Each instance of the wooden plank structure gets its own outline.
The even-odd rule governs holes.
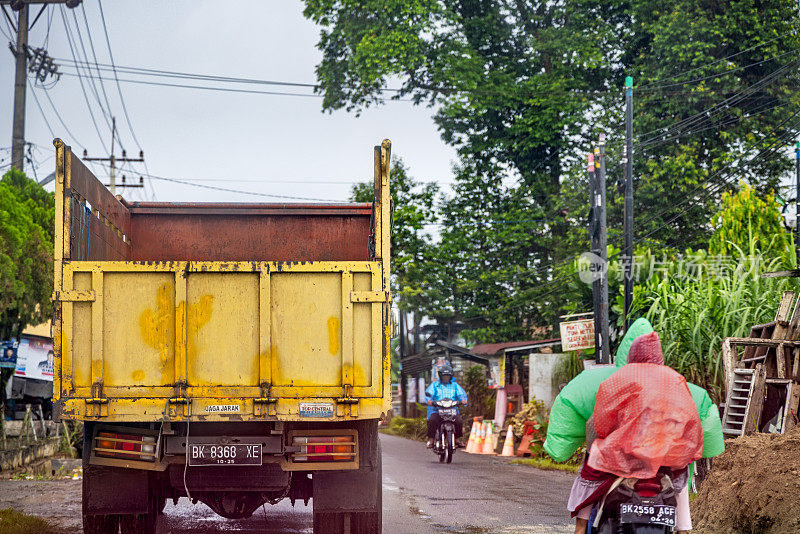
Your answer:
[[[800,297],[792,308],[796,293],[787,290],[783,295],[773,322],[752,326],[749,338],[727,338],[723,341],[722,352],[727,388],[725,415],[723,419],[723,433],[729,436],[740,436],[761,431],[784,433],[798,424],[798,404],[800,400],[800,342],[798,338],[800,331]]]

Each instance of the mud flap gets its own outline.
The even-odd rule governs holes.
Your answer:
[[[363,468],[355,471],[329,472],[318,472],[313,474],[313,504],[315,513],[328,511],[333,512],[358,511],[370,512],[380,510],[380,469]]]
[[[83,515],[112,514],[147,514],[149,510],[148,472],[136,470],[98,466],[88,466],[83,473]]]
[[[313,504],[315,513],[319,512],[372,511],[380,510],[382,482],[381,477],[381,460],[376,421],[360,421],[357,429],[359,433],[360,469],[350,471],[317,471],[312,474],[313,494]]]
[[[148,472],[141,470],[90,465],[88,458],[90,454],[92,429],[88,424],[85,432],[83,454],[83,476],[82,491],[83,515],[124,514],[149,514],[149,499]]]
[[[382,469],[380,455],[380,444],[376,443],[374,454],[378,459],[374,466],[363,467],[357,471],[341,472],[318,472],[313,475],[314,534],[380,534],[382,530]]]

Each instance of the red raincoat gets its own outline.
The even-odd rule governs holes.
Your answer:
[[[659,338],[655,332],[635,339],[630,351],[627,364],[600,385],[594,411],[595,427],[598,437],[592,444],[588,460],[589,468],[627,478],[647,479],[655,476],[660,467],[682,469],[702,456],[703,432],[697,409],[682,375],[663,365]]]

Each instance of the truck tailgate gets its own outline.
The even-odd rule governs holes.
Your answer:
[[[381,267],[379,262],[239,263],[203,262],[74,262],[64,266],[63,285],[74,289],[62,292],[62,341],[61,388],[66,398],[81,399],[151,398],[163,401],[184,396],[193,399],[191,413],[205,413],[205,405],[219,405],[222,398],[241,399],[240,412],[258,413],[260,407],[252,401],[266,395],[276,398],[366,398],[383,396],[382,307],[387,298],[381,289]],[[276,414],[290,415],[298,405],[277,403]]]

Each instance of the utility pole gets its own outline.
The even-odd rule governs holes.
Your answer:
[[[606,364],[610,363],[609,322],[608,272],[607,241],[606,183],[605,134],[601,133],[599,137],[597,163],[599,172],[596,173],[599,210],[599,255],[602,261],[603,268],[601,272],[600,283],[600,348],[601,363]]]
[[[138,184],[135,183],[131,184],[127,183],[124,175],[121,185],[116,183],[116,162],[143,162],[144,158],[143,151],[140,150],[138,158],[128,158],[124,149],[122,152],[122,157],[118,158],[114,155],[116,127],[115,117],[112,117],[112,126],[111,153],[109,157],[89,157],[85,149],[83,160],[88,161],[109,162],[110,172],[110,180],[109,184],[104,184],[109,188],[112,195],[116,195],[116,187],[140,188],[144,187],[143,179],[141,176]]]
[[[399,343],[400,365],[400,383],[399,385],[401,401],[401,416],[406,418],[407,405],[406,377],[402,362],[405,356],[406,340],[405,323],[406,323],[404,310],[399,309],[400,318],[399,319],[399,332],[400,336]]]
[[[27,71],[27,53],[29,6],[25,3],[19,11],[17,22],[17,32],[16,45],[14,49],[15,64],[14,106],[13,113],[12,142],[12,165],[20,170],[24,170],[25,128],[25,122]]]
[[[597,171],[594,153],[589,153],[588,158],[587,175],[590,188],[591,208],[590,234],[591,242],[592,262],[601,257],[600,244],[600,194],[596,177]],[[595,363],[602,364],[602,325],[601,298],[602,284],[601,279],[594,275],[594,269],[599,266],[592,264],[590,268],[593,274],[592,280],[593,311],[595,342]]]
[[[795,150],[796,160],[796,202],[795,239],[796,263],[796,268],[800,269],[800,142],[797,142]]]
[[[6,5],[18,13],[16,28],[16,42],[11,52],[15,55],[15,68],[14,101],[12,133],[12,165],[22,171],[24,167],[26,92],[29,50],[28,45],[28,33],[33,25],[29,25],[29,6],[33,4],[39,4],[43,6],[34,20],[34,25],[48,4],[64,3],[68,8],[73,8],[80,4],[81,0],[1,0],[0,6],[6,18],[13,23],[6,9]],[[38,69],[42,68],[41,62]]]
[[[626,143],[624,163],[625,167],[624,202],[624,248],[623,253],[624,275],[624,291],[623,326],[626,332],[629,325],[633,294],[633,184],[632,179],[633,167],[632,116],[633,79],[628,75],[625,84],[626,109],[625,113],[626,129]]]

